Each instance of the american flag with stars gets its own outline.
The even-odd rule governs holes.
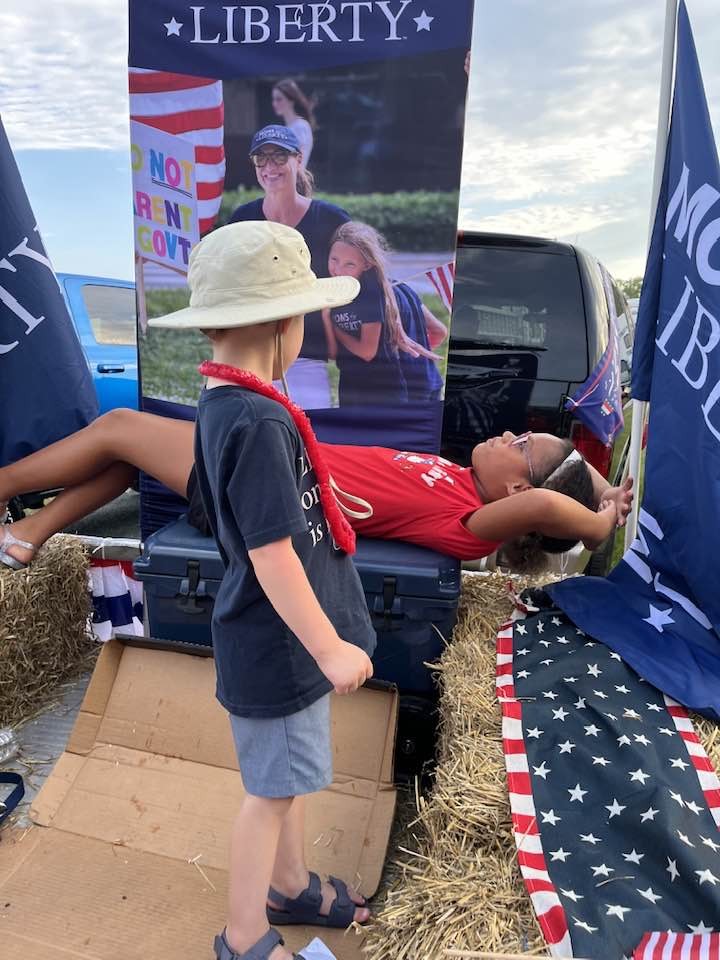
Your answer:
[[[510,800],[520,868],[543,933],[554,955],[599,960],[629,960],[647,932],[661,930],[698,936],[720,931],[720,784],[685,710],[635,674],[617,654],[584,634],[540,591],[532,596],[539,606],[500,629],[497,641],[497,692],[503,712],[503,735]],[[694,958],[696,953],[677,953],[677,958]]]

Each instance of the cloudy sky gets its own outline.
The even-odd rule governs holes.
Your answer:
[[[460,219],[463,227],[543,235],[580,243],[601,258],[616,276],[626,278],[642,272],[647,237],[665,0],[477,0]],[[57,270],[132,277],[132,235],[127,125],[125,0],[1,0],[0,114],[15,152],[42,234]],[[715,129],[720,130],[720,25],[716,0],[687,0]]]

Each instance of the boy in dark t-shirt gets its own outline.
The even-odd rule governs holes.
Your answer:
[[[229,914],[226,929],[214,940],[217,960],[291,960],[278,933],[267,925],[300,922],[341,927],[370,918],[363,899],[338,879],[325,884],[308,871],[303,858],[304,794],[325,788],[332,780],[328,692],[350,693],[372,675],[370,657],[375,641],[359,579],[347,552],[354,548],[354,536],[332,498],[328,475],[306,417],[270,385],[295,360],[301,344],[304,312],[346,304],[358,293],[358,282],[350,277],[316,280],[305,241],[294,229],[265,221],[226,225],[203,239],[191,253],[188,281],[192,292],[189,308],[149,322],[155,326],[204,329],[213,342],[214,361],[200,369],[209,379],[198,406],[195,453],[198,485],[226,569],[214,605],[212,626],[218,697],[229,712],[246,794],[233,830],[230,859]]]

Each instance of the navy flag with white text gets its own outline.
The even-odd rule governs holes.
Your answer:
[[[59,286],[41,240],[8,139],[0,121],[0,408],[1,414],[0,445],[0,467],[13,462],[89,424],[97,416],[98,406],[90,371]]]
[[[717,555],[720,530],[720,168],[687,12],[683,1],[679,7],[675,91],[665,167],[639,309],[633,364],[633,397],[651,400],[644,493],[637,539],[607,580],[573,579],[551,588],[553,599],[586,632],[608,644],[645,678],[687,706],[720,720],[720,562]]]

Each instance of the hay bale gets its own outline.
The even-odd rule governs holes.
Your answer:
[[[386,878],[389,885],[379,903],[363,949],[371,960],[414,960],[441,957],[444,949],[481,950],[503,953],[546,954],[544,942],[518,867],[505,774],[500,713],[495,694],[495,639],[499,626],[509,618],[513,608],[506,589],[508,576],[497,573],[485,577],[465,576],[454,641],[443,656],[440,672],[442,688],[440,708],[441,723],[438,763],[434,785],[428,797],[417,798],[417,817],[405,828]],[[700,737],[716,767],[720,761],[720,726],[693,716]],[[540,582],[531,578],[514,578],[519,589]]]
[[[87,554],[78,540],[59,535],[51,538],[26,570],[16,572],[0,564],[0,727],[14,724],[31,714],[52,695],[58,683],[76,673],[90,662],[98,649],[88,630],[91,603],[87,582]]]

